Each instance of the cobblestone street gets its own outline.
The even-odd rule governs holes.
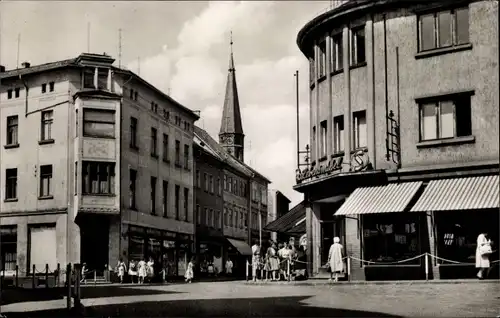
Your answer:
[[[306,286],[281,284],[277,285],[247,285],[241,282],[219,282],[215,283],[198,283],[162,286],[122,287],[123,296],[107,297],[104,290],[98,291],[110,287],[95,287],[95,298],[87,298],[82,301],[86,308],[86,317],[135,317],[139,316],[166,317],[238,316],[251,317],[261,316],[266,317],[333,317],[337,316],[360,317],[376,316],[445,317],[495,317],[500,314],[500,286],[494,283],[436,284],[352,285],[328,285]],[[2,308],[2,312],[8,317],[18,317],[63,316],[64,301],[59,300],[48,302],[11,304]]]

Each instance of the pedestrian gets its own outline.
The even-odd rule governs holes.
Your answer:
[[[146,262],[142,259],[138,262],[137,266],[138,268],[138,282],[139,284],[143,284],[146,276],[147,276],[147,266]]]
[[[135,283],[136,279],[134,278],[137,277],[137,265],[136,263],[132,258],[129,263],[129,265],[128,274],[130,278],[132,284]]]
[[[252,278],[255,283],[257,279],[257,271],[260,265],[260,247],[255,239],[253,246],[252,247]]]
[[[232,275],[233,263],[231,259],[229,258],[228,258],[225,265],[226,270],[226,274],[229,276],[231,276]]]
[[[88,271],[86,263],[85,262],[82,264],[81,271],[81,278],[80,282],[86,284],[86,278]]]
[[[268,273],[270,272],[271,274],[271,279],[272,281],[276,281],[278,280],[277,275],[276,275],[279,269],[279,260],[276,254],[276,245],[273,241],[270,247],[269,247],[267,251],[267,255]]]
[[[334,243],[331,245],[328,256],[328,263],[330,270],[330,282],[333,278],[336,283],[338,280],[339,273],[343,272],[344,269],[342,257],[343,257],[343,247],[340,243],[340,237],[334,237]]]
[[[194,263],[195,259],[196,258],[192,257],[190,262],[188,264],[185,274],[185,280],[187,283],[191,283],[193,278],[194,278]]]
[[[489,257],[491,253],[492,255],[491,241],[489,238],[488,233],[480,233],[477,238],[476,259],[476,268],[479,268],[479,272],[477,274],[477,278],[482,279],[487,278],[489,272],[490,264]]]
[[[291,261],[292,251],[289,247],[287,242],[283,243],[283,247],[281,250],[281,256],[282,260],[281,263],[281,267],[283,274],[284,279],[287,280],[289,279],[289,273],[290,275],[289,268],[290,264],[291,266]]]
[[[147,270],[147,274],[148,282],[152,282],[152,279],[153,281],[155,271],[154,270],[154,264],[155,264],[152,257],[149,257],[149,260],[146,265]]]
[[[126,266],[122,258],[120,258],[116,267],[116,272],[117,272],[120,283],[123,284],[123,280],[125,275],[126,270]]]

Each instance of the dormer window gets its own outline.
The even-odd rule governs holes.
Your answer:
[[[86,88],[91,89],[95,89],[94,80],[94,74],[95,70],[91,68],[87,68],[84,70],[83,79],[83,87]]]
[[[103,68],[99,68],[98,70],[98,74],[97,83],[98,87],[96,88],[103,90],[107,90],[108,88],[108,81],[109,69]]]

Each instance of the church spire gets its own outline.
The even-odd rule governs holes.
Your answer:
[[[244,136],[242,127],[241,116],[236,80],[233,52],[233,44],[232,33],[231,31],[230,44],[230,55],[225,97],[221,122],[221,126],[219,134],[219,142],[226,150],[230,154],[234,156],[242,162],[244,159]]]

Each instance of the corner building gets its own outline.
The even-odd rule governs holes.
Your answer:
[[[85,262],[90,270],[96,270],[98,277],[113,268],[121,257],[125,262],[152,257],[160,270],[165,265],[172,275],[182,275],[193,246],[193,169],[192,150],[193,128],[198,116],[132,72],[114,67],[111,56],[84,53],[73,59],[33,66],[24,63],[24,68],[6,71],[2,66],[0,94],[0,119],[3,128],[0,132],[2,147],[0,151],[0,181],[2,185],[2,200],[0,207],[2,266],[9,272],[17,266],[22,274],[30,273],[34,265],[39,272],[47,263],[51,272],[60,264]]]
[[[351,280],[424,279],[426,261],[430,278],[474,278],[476,273],[475,260],[476,237],[482,232],[488,232],[495,242],[499,237],[499,113],[498,1],[429,1],[419,3],[377,0],[373,1],[347,1],[310,21],[298,33],[297,44],[310,63],[310,167],[297,172],[297,183],[294,189],[305,194],[308,243],[309,270],[312,275],[326,275],[324,267],[333,236],[339,236],[351,261]],[[418,256],[425,253],[456,262],[444,261],[431,256],[428,260]],[[498,263],[490,275],[498,278]],[[497,251],[490,259],[499,260]]]

